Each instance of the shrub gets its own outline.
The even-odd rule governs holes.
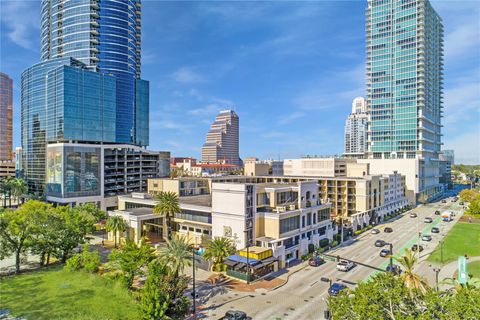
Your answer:
[[[338,241],[334,240],[333,242],[332,240],[331,246],[334,247],[338,245]]]
[[[314,244],[309,244],[308,247],[308,251],[309,253],[313,253],[315,251],[315,247]]]
[[[70,271],[77,271],[81,269],[82,265],[81,261],[82,259],[80,254],[76,254],[74,255],[66,261],[66,265],[65,265],[64,269]]]
[[[101,263],[100,256],[98,251],[94,251],[92,252],[88,252],[88,255],[82,257],[82,264],[84,268],[87,272],[93,273],[97,272]]]
[[[330,241],[326,238],[322,239],[319,242],[319,246],[323,248],[328,246],[329,242]]]

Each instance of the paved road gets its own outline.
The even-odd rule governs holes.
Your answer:
[[[341,282],[350,287],[354,287],[356,283],[370,277],[374,271],[368,267],[358,266],[346,273],[336,270],[336,262],[329,262],[319,267],[308,267],[292,275],[287,284],[280,288],[270,292],[256,293],[241,293],[229,291],[211,298],[206,305],[217,307],[204,312],[205,318],[212,319],[217,319],[229,310],[241,310],[246,312],[255,319],[270,319],[274,320],[299,319],[323,319],[323,312],[326,306],[325,301],[327,295],[328,283],[321,282],[320,277],[330,278],[335,282]],[[387,267],[388,259],[379,256],[380,248],[375,247],[374,243],[378,238],[393,243],[393,251],[395,255],[401,255],[406,248],[410,248],[415,243],[419,242],[426,248],[420,255],[420,262],[424,261],[461,215],[456,215],[455,220],[449,223],[440,221],[440,216],[435,216],[433,211],[459,210],[459,204],[449,202],[445,204],[435,203],[418,207],[411,211],[418,213],[418,218],[410,218],[408,212],[395,220],[379,226],[380,234],[367,234],[348,246],[342,247],[331,253],[337,255],[382,268]],[[417,233],[430,234],[430,228],[437,225],[441,230],[440,234],[432,234],[433,240],[429,242],[420,241]],[[384,233],[383,228],[387,226],[392,227],[394,233]],[[428,216],[434,219],[433,223],[424,223],[423,219]],[[429,268],[422,264],[424,273],[429,274]],[[434,280],[434,274],[432,270],[428,281]]]

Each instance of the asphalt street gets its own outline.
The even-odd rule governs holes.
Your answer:
[[[290,276],[289,281],[283,286],[275,290],[268,292],[243,293],[227,290],[223,293],[211,297],[206,304],[211,308],[204,312],[204,318],[217,319],[224,315],[227,310],[242,310],[254,319],[270,319],[274,320],[299,319],[323,319],[323,313],[326,308],[327,291],[329,284],[320,280],[323,277],[330,278],[334,282],[342,283],[350,287],[354,287],[356,283],[369,278],[376,271],[372,269],[359,265],[348,272],[341,272],[336,270],[336,262],[329,261],[318,267],[308,267]],[[404,251],[415,243],[420,243],[425,249],[420,254],[419,273],[426,277],[432,286],[436,275],[425,260],[439,242],[459,219],[460,214],[455,215],[454,221],[448,222],[442,222],[440,216],[434,214],[435,210],[445,211],[452,210],[460,213],[460,206],[449,201],[445,205],[440,202],[420,206],[390,221],[376,227],[381,230],[381,234],[374,234],[368,233],[359,237],[352,243],[329,252],[329,254],[336,255],[384,269],[389,264],[389,259],[378,256],[381,249],[373,245],[378,238],[393,244],[393,254],[400,257]],[[432,235],[432,241],[426,242],[419,239],[419,233]],[[431,234],[430,230],[435,226],[440,227],[440,234]],[[393,233],[386,233],[382,230],[387,226],[393,228]],[[424,223],[425,216],[433,219],[433,223]],[[418,213],[416,218],[410,218],[410,212]]]

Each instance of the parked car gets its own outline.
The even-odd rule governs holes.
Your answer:
[[[396,265],[392,265],[392,268],[390,268],[390,265],[388,265],[385,270],[388,272],[391,272],[395,274],[400,275],[402,272],[401,268],[399,267],[401,266]]]
[[[333,283],[331,287],[329,288],[328,293],[332,296],[337,296],[340,292],[340,291],[345,289],[348,287],[343,284],[339,283]]]
[[[440,215],[441,214],[439,210],[436,210],[435,213],[435,215]]]
[[[337,265],[337,270],[346,272],[350,270],[356,266],[356,264],[350,261],[342,260]]]
[[[423,235],[422,237],[422,241],[431,241],[432,239],[431,235]]]
[[[252,320],[252,318],[248,316],[247,315],[245,312],[236,310],[229,310],[231,311],[227,311],[223,317],[218,320]]]
[[[432,227],[431,229],[431,233],[440,233],[440,229],[437,227]]]
[[[417,214],[415,213],[411,213],[410,216],[410,218],[416,218],[417,216]]]
[[[460,204],[458,205],[464,205],[464,202],[462,201],[458,203]]]
[[[377,247],[381,247],[385,246],[386,242],[382,240],[379,240],[375,241],[375,246]]]
[[[445,203],[447,203],[447,201],[448,200],[444,199],[440,202]]]
[[[380,257],[385,257],[389,255],[391,255],[391,251],[388,249],[382,249],[380,252]]]
[[[425,217],[424,219],[424,223],[432,223],[433,221],[434,220],[430,217]]]
[[[324,262],[325,264],[325,260],[319,256],[316,256],[309,259],[308,263],[310,266],[314,266],[314,267],[322,265]]]
[[[424,250],[423,246],[421,245],[414,244],[411,249],[412,251],[416,251],[418,250],[420,252]]]
[[[379,234],[380,232],[380,230],[378,229],[372,229],[371,232],[371,234]]]
[[[389,233],[393,232],[393,229],[390,227],[385,227],[384,230],[385,233]]]

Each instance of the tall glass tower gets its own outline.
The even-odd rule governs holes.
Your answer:
[[[140,79],[141,71],[141,0],[77,0],[73,1],[61,0],[42,0],[41,13],[41,61],[64,57],[72,57],[82,62],[91,70],[115,76],[117,93],[116,104],[116,135],[115,142],[135,144],[144,146],[148,145],[148,127],[141,126],[142,130],[137,130],[139,122],[145,123],[144,119],[148,117],[148,83]],[[139,94],[143,94],[146,98],[139,98]]]
[[[441,134],[443,67],[443,28],[441,19],[428,0],[369,0],[367,10],[367,102],[369,114],[368,145],[368,157],[375,159],[405,158],[410,159],[437,159],[441,146]]]
[[[5,160],[12,160],[13,133],[13,129],[12,125],[13,121],[13,83],[11,78],[7,74],[0,72],[0,161]]]

